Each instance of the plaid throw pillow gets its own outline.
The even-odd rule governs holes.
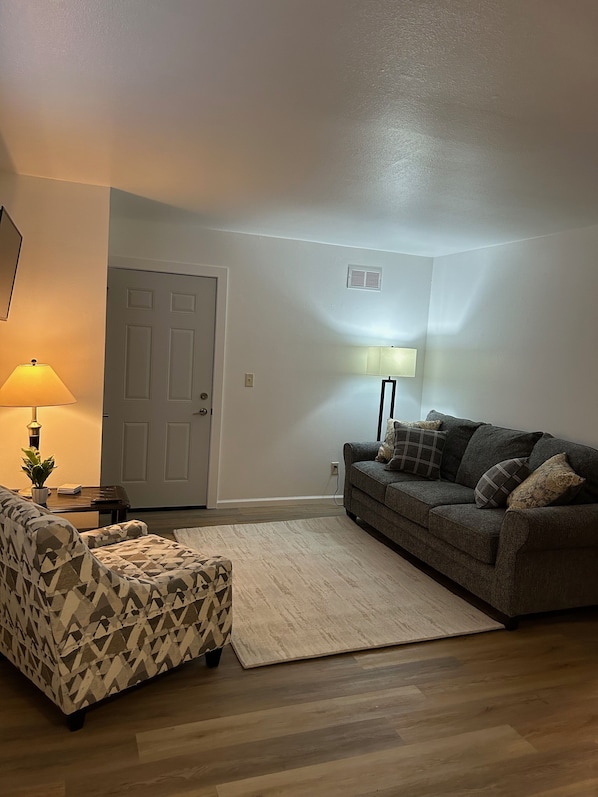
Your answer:
[[[487,470],[480,478],[475,488],[475,503],[480,508],[492,508],[504,506],[511,492],[529,476],[528,458],[512,458],[498,463]]]
[[[387,420],[386,432],[384,440],[379,448],[375,461],[386,463],[393,457],[395,431],[398,423],[401,426],[438,430],[442,426],[442,421],[429,421],[425,420],[417,421],[401,421],[391,418]]]
[[[439,479],[441,458],[446,439],[446,432],[415,428],[400,427],[396,429],[393,456],[389,463],[385,466],[385,470],[397,470],[422,476],[429,479]]]

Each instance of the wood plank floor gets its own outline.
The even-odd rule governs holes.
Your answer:
[[[218,669],[208,670],[203,660],[192,662],[90,710],[83,731],[69,734],[59,711],[6,661],[0,662],[0,796],[5,797],[229,797],[395,797],[496,795],[502,797],[598,797],[598,609],[526,618],[516,632],[497,632],[266,667],[243,671],[229,646]],[[329,503],[219,511],[196,510],[134,513],[148,522],[152,532],[171,536],[173,528],[336,514],[343,511]]]

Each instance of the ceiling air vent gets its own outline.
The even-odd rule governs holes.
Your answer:
[[[382,268],[377,268],[349,265],[348,270],[347,288],[376,291],[381,291]]]

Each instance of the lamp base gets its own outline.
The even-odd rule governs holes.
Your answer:
[[[39,451],[40,440],[41,424],[37,420],[37,408],[32,406],[32,420],[27,426],[29,433],[29,447],[34,448]]]

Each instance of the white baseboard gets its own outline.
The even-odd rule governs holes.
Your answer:
[[[342,506],[342,495],[336,495],[337,503],[334,495],[322,495],[320,496],[298,496],[244,499],[234,499],[218,500],[216,508],[230,508],[254,506],[265,506],[288,505],[298,503],[312,503],[326,501],[334,505]]]

